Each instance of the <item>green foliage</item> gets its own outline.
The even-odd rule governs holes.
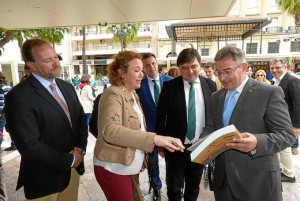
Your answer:
[[[107,31],[107,33],[112,33],[113,35],[113,40],[121,43],[122,49],[123,51],[123,48],[126,48],[127,44],[131,43],[134,40],[138,33],[138,30],[141,25],[141,23],[132,23],[128,24],[121,24],[108,26]],[[123,39],[122,36],[123,33],[125,37]],[[129,29],[126,27],[130,26],[131,28]]]
[[[69,32],[69,28],[64,27],[66,28],[57,28],[37,29],[33,29],[13,30],[8,30],[1,28],[0,29],[0,57],[3,51],[3,46],[7,43],[12,40],[17,40],[18,42],[19,47],[21,47],[24,41],[25,40],[36,37],[43,39],[47,41],[53,45],[54,48],[55,44],[60,44],[62,41],[64,37],[64,33],[68,33]]]
[[[101,80],[103,76],[101,73],[97,73],[95,77],[95,80]]]
[[[293,16],[297,14],[299,11],[300,13],[300,0],[279,0],[278,3],[279,7],[284,11],[285,11],[289,14]]]

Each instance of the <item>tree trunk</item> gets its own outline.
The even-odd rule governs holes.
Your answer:
[[[85,47],[86,37],[86,28],[87,27],[83,26],[83,34],[82,49],[82,54],[83,70],[83,74],[88,74],[88,69],[86,63],[86,51]]]
[[[300,11],[298,11],[295,16],[295,26],[300,28]]]
[[[6,35],[3,39],[0,40],[0,48],[1,48],[7,43],[13,39],[14,37],[18,32],[19,31],[13,30],[9,31],[8,32],[7,30]]]

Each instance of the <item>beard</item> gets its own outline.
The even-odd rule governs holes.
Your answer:
[[[40,76],[48,80],[52,80],[60,76],[61,74],[61,67],[60,65],[56,65],[58,66],[54,67],[51,69],[47,71],[46,71],[42,69],[37,69],[37,72],[36,73]]]

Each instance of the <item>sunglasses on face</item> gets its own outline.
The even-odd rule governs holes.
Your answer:
[[[257,77],[260,76],[264,77],[264,75],[262,74],[258,74]]]

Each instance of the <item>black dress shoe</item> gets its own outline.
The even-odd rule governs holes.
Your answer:
[[[281,180],[282,182],[286,182],[295,183],[296,181],[295,177],[289,177],[285,175],[282,173],[281,174]]]
[[[161,201],[161,194],[160,190],[154,190],[153,193],[153,201]]]
[[[7,148],[3,150],[5,151],[13,151],[17,149],[15,146],[12,146],[10,147]]]

